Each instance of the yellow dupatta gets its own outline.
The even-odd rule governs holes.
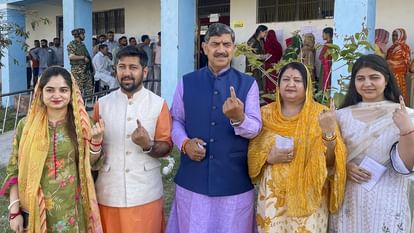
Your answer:
[[[326,147],[323,142],[321,130],[318,121],[318,116],[326,107],[314,101],[312,93],[312,83],[311,76],[307,69],[307,79],[306,100],[300,113],[293,117],[288,118],[283,116],[281,109],[281,101],[278,89],[276,91],[276,98],[275,102],[262,107],[261,111],[263,123],[263,128],[261,133],[249,143],[248,160],[249,174],[253,181],[259,181],[266,166],[272,166],[272,186],[282,190],[278,195],[283,195],[278,202],[281,206],[285,205],[287,210],[286,215],[295,217],[308,216],[315,212],[321,205],[324,186],[328,177],[329,207],[330,212],[334,212],[338,210],[343,200],[345,188],[346,176],[346,148],[340,135],[338,126],[336,130],[337,137],[336,141],[334,170],[332,175],[328,176],[328,172],[325,155]],[[289,163],[280,163],[271,165],[267,164],[265,165],[267,156],[275,142],[275,135],[287,136],[294,138],[294,160]]]
[[[46,212],[43,192],[40,186],[40,181],[47,156],[49,147],[48,118],[46,108],[42,102],[41,97],[41,90],[37,84],[35,91],[32,105],[29,112],[23,129],[19,146],[18,159],[18,188],[21,207],[29,211],[29,233],[43,233],[47,232],[46,225]],[[89,148],[89,141],[84,139],[90,139],[90,126],[89,117],[85,109],[83,100],[79,89],[72,75],[72,102],[71,100],[75,122],[79,154],[79,159],[78,170],[80,179],[81,195],[82,205],[88,232],[102,232],[102,228],[100,219],[98,206],[91,172]]]

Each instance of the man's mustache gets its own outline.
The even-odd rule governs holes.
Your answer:
[[[214,57],[228,57],[228,54],[226,53],[216,53],[215,52]]]

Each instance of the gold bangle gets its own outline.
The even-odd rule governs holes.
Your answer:
[[[334,141],[337,137],[337,136],[334,132],[332,136],[328,136],[324,134],[322,135],[322,139],[325,141],[332,142],[330,141]]]
[[[96,151],[95,151],[91,149],[89,149],[90,153],[90,154],[95,155],[100,154],[102,151],[102,147],[101,147]]]

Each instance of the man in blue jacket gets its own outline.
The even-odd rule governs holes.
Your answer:
[[[175,200],[173,204],[167,227],[167,233],[189,232],[206,233],[212,232],[221,233],[227,233],[231,232],[244,233],[254,232],[254,191],[247,169],[247,161],[248,141],[259,133],[262,125],[260,113],[258,85],[253,77],[241,73],[230,66],[235,49],[235,39],[234,32],[229,26],[219,23],[211,24],[206,34],[203,48],[208,58],[208,66],[201,69],[185,75],[177,87],[171,110],[173,121],[172,137],[174,142],[181,151],[181,163],[175,179],[176,185]]]

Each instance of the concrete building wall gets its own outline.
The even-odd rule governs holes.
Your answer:
[[[159,0],[152,1],[152,0],[139,1],[131,0],[119,0],[115,1],[101,0],[93,0],[93,11],[101,11],[121,8],[125,8],[125,34],[127,37],[134,36],[140,41],[140,37],[144,34],[148,34],[152,40],[156,40],[157,34],[160,30],[161,26],[160,25],[161,17],[160,13],[161,9]]]
[[[259,24],[256,23],[257,15],[257,10],[256,1],[246,0],[233,0],[230,4],[230,17],[231,27],[235,30],[236,36],[236,42],[246,42],[250,37],[255,32],[256,28]],[[285,49],[286,45],[284,40],[292,36],[292,33],[298,30],[305,32],[313,31],[317,42],[322,42],[321,32],[324,27],[333,27],[333,19],[324,19],[322,20],[294,21],[292,22],[284,22],[262,23],[270,29],[275,30],[279,41]],[[239,22],[243,22],[244,26],[241,28],[237,28],[234,24]]]
[[[27,44],[31,47],[33,46],[33,40],[38,39],[38,40],[45,39],[51,42],[53,38],[57,36],[56,16],[63,16],[62,5],[58,3],[54,4],[50,2],[41,2],[39,3],[26,5],[26,12],[27,10],[26,19],[26,28],[30,34]],[[31,22],[35,21],[39,17],[46,18],[51,22],[48,24],[43,24],[36,26],[34,31],[31,26]]]
[[[144,1],[124,0],[111,1],[105,0],[93,0],[93,11],[95,12],[123,8],[125,9],[125,35],[128,37],[133,36],[140,40],[140,37],[144,34],[148,34],[154,42],[157,38],[157,34],[160,30],[160,1],[154,1],[148,0]],[[25,5],[28,13],[26,19],[27,30],[29,28],[30,36],[28,42],[29,46],[33,46],[33,39],[41,39],[45,38],[49,41],[57,36],[56,27],[56,17],[63,15],[61,2],[46,1],[48,2],[41,2]],[[33,31],[29,25],[38,16],[49,18],[50,24],[37,26]],[[116,38],[120,37],[122,35],[118,34]]]

